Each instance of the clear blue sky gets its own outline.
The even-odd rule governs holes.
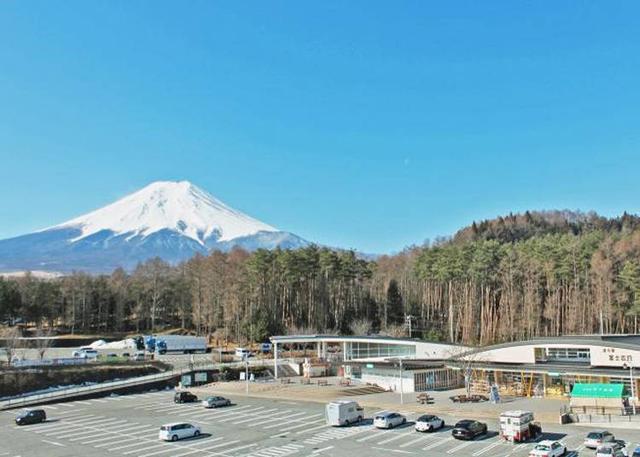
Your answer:
[[[640,2],[628,1],[467,1],[463,2],[281,1],[46,1],[0,1],[0,239],[52,225],[96,208],[156,180],[187,179],[204,188],[227,203],[273,225],[321,243],[382,253],[452,232],[471,221],[525,209],[562,208],[593,210],[609,215],[640,210]]]

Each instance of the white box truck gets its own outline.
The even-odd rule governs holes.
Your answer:
[[[177,335],[159,335],[155,337],[155,350],[160,354],[171,352],[188,353],[203,353],[207,352],[207,339],[204,337]]]
[[[342,426],[360,422],[364,419],[364,410],[357,402],[346,400],[332,401],[326,405],[325,414],[327,425],[332,426]]]

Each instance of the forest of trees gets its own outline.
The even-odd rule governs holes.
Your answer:
[[[65,332],[99,334],[149,332],[178,327],[204,334],[214,334],[234,339],[259,341],[272,334],[308,332],[380,333],[398,336],[405,332],[405,315],[412,316],[413,337],[470,344],[485,344],[543,336],[597,333],[638,333],[640,309],[640,218],[626,214],[612,220],[592,214],[561,212],[526,213],[471,224],[451,237],[371,261],[358,257],[356,253],[313,246],[295,250],[215,252],[172,266],[159,259],[148,260],[129,273],[119,269],[109,275],[95,276],[78,273],[55,279],[37,279],[32,276],[0,280],[0,318],[4,321],[18,317],[38,327],[55,328]]]

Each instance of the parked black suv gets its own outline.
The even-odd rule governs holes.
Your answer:
[[[179,392],[176,392],[174,396],[174,402],[176,403],[180,403],[197,402],[198,400],[197,396],[187,391],[183,391]]]
[[[15,421],[17,425],[25,425],[39,423],[46,421],[46,414],[44,410],[40,409],[33,410],[26,410],[21,413],[16,417]]]
[[[456,423],[452,432],[452,436],[457,439],[462,439],[469,440],[473,439],[477,436],[486,434],[488,430],[487,425],[478,421],[472,420],[463,420]]]

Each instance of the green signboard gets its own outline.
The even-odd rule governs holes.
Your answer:
[[[610,383],[612,384],[604,384],[594,383],[592,384],[578,383],[573,386],[571,394],[572,397],[577,398],[622,398],[623,396],[624,384]]]
[[[367,365],[366,363],[366,368],[370,369],[374,368],[374,365],[369,363]]]

